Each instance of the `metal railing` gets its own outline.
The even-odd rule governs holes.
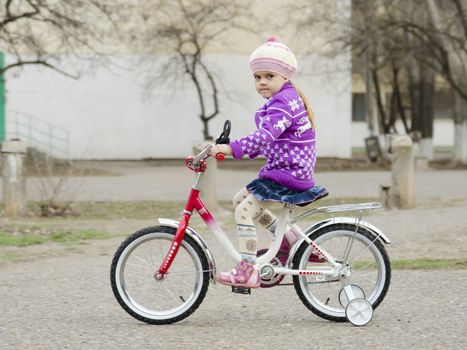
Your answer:
[[[18,138],[25,142],[29,146],[27,147],[35,148],[39,151],[43,152],[52,157],[63,159],[67,159],[69,154],[69,131],[67,130],[24,113],[16,111],[7,111],[6,116],[6,133],[6,139]]]

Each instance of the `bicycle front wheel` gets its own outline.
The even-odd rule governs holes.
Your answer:
[[[345,278],[340,276],[333,278],[316,275],[302,275],[293,277],[295,289],[300,299],[312,312],[321,317],[329,320],[341,322],[346,321],[345,308],[346,304],[342,297],[345,294],[341,292],[344,285],[351,284],[354,288],[363,293],[362,297],[369,301],[374,310],[382,302],[389,288],[391,273],[390,262],[386,251],[380,240],[369,231],[362,227],[357,228],[354,224],[335,224],[321,229],[309,236],[319,247],[324,249],[337,261],[345,264],[349,268],[349,272]],[[322,259],[317,258],[312,246],[304,242],[296,253],[293,264],[294,269],[306,270],[331,264]],[[347,254],[348,259],[344,261]]]
[[[155,279],[154,273],[159,267],[168,252],[176,232],[175,228],[164,226],[156,226],[143,229],[133,234],[124,241],[116,252],[111,265],[111,283],[113,292],[117,300],[124,310],[138,320],[152,324],[165,324],[177,322],[185,318],[195,311],[201,303],[207,292],[209,281],[209,269],[207,260],[200,246],[190,237],[185,235],[173,264],[163,279],[159,281]]]

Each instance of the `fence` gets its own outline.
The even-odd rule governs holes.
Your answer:
[[[18,138],[25,142],[29,147],[34,148],[49,155],[50,156],[61,159],[67,159],[69,154],[69,131],[21,112],[15,111],[7,111],[6,116],[6,139]]]

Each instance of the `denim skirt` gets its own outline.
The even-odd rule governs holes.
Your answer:
[[[328,193],[325,187],[317,186],[305,191],[297,191],[289,189],[269,179],[261,179],[257,178],[245,186],[254,197],[260,201],[272,201],[299,205],[309,203],[326,196]]]

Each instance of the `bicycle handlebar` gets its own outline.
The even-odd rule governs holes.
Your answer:
[[[193,162],[194,165],[198,164],[201,160],[206,160],[210,155],[210,150],[212,146],[213,145],[209,144],[196,156],[194,157]]]
[[[224,124],[223,130],[220,136],[216,140],[216,144],[229,144],[230,142],[229,136],[230,134],[231,128],[231,124],[230,120],[226,120]],[[202,160],[206,160],[210,155],[210,151],[213,145],[209,144],[192,160],[193,164],[196,165]],[[217,153],[215,156],[216,160],[221,161],[225,160],[225,155],[221,153]]]
[[[198,164],[201,160],[205,160],[211,156],[210,151],[213,145],[209,144],[197,155],[193,158],[193,163],[194,165]],[[217,161],[222,161],[225,159],[225,155],[222,153],[217,153],[215,157]]]

